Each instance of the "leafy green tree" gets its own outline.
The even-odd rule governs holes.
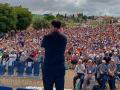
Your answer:
[[[88,16],[88,19],[90,19],[94,20],[94,16]]]
[[[35,19],[32,26],[34,26],[32,27],[38,30],[43,28],[46,29],[44,28],[49,28],[49,24],[50,25],[48,21],[47,20],[38,18],[39,19]]]
[[[54,15],[50,14],[46,14],[45,16],[44,14],[44,19],[50,21],[56,19]]]
[[[16,18],[15,13],[13,7],[10,7],[9,4],[0,4],[0,32],[7,33],[9,31],[10,31],[16,27]]]
[[[84,20],[87,20],[88,17],[85,15],[81,18]]]
[[[16,29],[19,30],[24,30],[28,27],[29,27],[32,21],[32,15],[30,11],[26,8],[22,8],[20,5],[19,7],[15,7],[14,9],[16,13],[17,22],[16,25]]]

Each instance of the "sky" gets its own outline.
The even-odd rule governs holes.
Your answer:
[[[63,14],[68,13],[68,14],[79,13],[77,12],[83,13],[87,15],[105,15],[116,16],[120,16],[120,0],[0,0],[0,3],[8,3],[13,6],[18,6],[20,5],[26,8],[29,8],[30,11],[32,11],[32,13],[36,14],[40,14],[53,13],[55,14],[59,12],[59,13]]]

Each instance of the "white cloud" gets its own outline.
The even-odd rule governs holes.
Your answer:
[[[65,12],[70,13],[75,13],[79,11],[80,12],[85,12],[86,14],[93,15],[104,15],[105,13],[111,15],[115,15],[120,16],[120,10],[119,12],[120,4],[120,0],[0,0],[0,3],[9,3],[14,6],[17,5],[22,5],[24,7],[28,8],[34,13],[39,13],[52,12],[57,13],[55,12],[67,13]]]

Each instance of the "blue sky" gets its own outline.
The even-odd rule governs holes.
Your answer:
[[[66,13],[73,14],[71,13],[83,12],[84,14],[91,15],[105,15],[120,16],[120,0],[0,0],[0,3],[8,3],[13,6],[16,6],[21,5],[26,8],[29,8],[30,11],[32,11],[32,13],[40,14],[49,13],[58,13],[58,12],[63,14]]]

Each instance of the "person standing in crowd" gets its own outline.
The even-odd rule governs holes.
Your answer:
[[[30,66],[33,64],[34,60],[33,56],[34,57],[35,56],[31,55],[25,60],[25,65],[29,66],[28,65],[30,61],[31,65]]]
[[[44,90],[53,90],[53,86],[55,83],[56,90],[64,90],[64,84],[65,68],[65,61],[64,54],[67,42],[67,40],[65,36],[60,33],[61,23],[60,21],[53,20],[51,24],[52,24],[53,28],[53,29],[52,33],[48,34],[49,35],[44,36],[41,46],[41,47],[45,49],[45,56],[43,65],[42,69],[43,75],[43,80]]]
[[[82,62],[82,60],[79,60],[78,63],[75,68],[75,75],[73,79],[73,83],[74,89],[75,90],[76,86],[76,83],[77,79],[80,79],[80,89],[82,89],[82,85],[83,83],[85,70],[85,66]]]
[[[21,51],[20,54],[20,62],[23,63],[25,62],[28,57],[25,52],[26,51]]]
[[[116,67],[117,67],[116,64],[115,60],[113,59],[112,58],[108,66],[108,81],[110,88],[110,90],[115,90],[115,79]]]
[[[4,52],[1,59],[1,64],[3,64],[3,63],[8,61],[9,60],[9,56],[7,52],[5,50]]]
[[[78,61],[77,56],[75,53],[71,56],[71,63],[74,65],[76,65]]]
[[[102,62],[99,66],[98,64],[97,71],[97,79],[100,86],[101,90],[105,90],[105,86],[108,79],[108,68],[107,64],[105,60],[102,60]]]
[[[17,55],[15,51],[13,50],[9,55],[8,65],[11,66],[13,65],[17,58]]]
[[[40,64],[41,62],[41,51],[39,49],[37,56],[37,60]]]

